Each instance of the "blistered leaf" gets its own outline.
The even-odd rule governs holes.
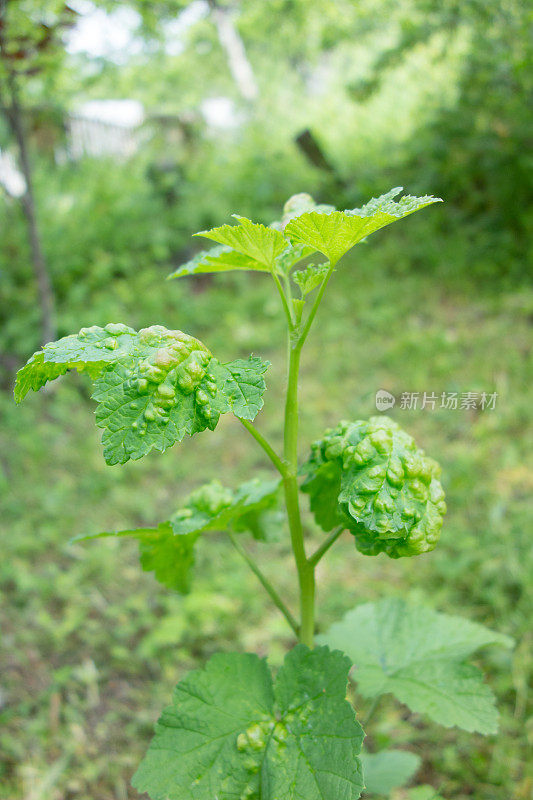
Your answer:
[[[438,541],[446,508],[443,490],[439,480],[440,468],[417,447],[413,439],[393,421],[383,416],[371,418],[367,421],[343,422],[312,445],[312,454],[303,469],[307,477],[301,489],[311,495],[311,508],[319,525],[326,531],[338,524],[344,524],[354,534],[357,548],[366,555],[374,555],[383,552],[394,558],[415,555],[433,550]]]
[[[180,510],[170,520],[174,533],[180,536],[214,530],[223,531],[229,527],[237,531],[248,530],[258,539],[265,538],[262,522],[264,513],[276,506],[281,480],[262,481],[258,479],[252,479],[239,487],[236,491],[226,488],[217,479],[203,486],[191,494]]]
[[[325,277],[329,269],[329,263],[316,265],[312,264],[308,265],[304,270],[295,271],[292,275],[292,277],[300,289],[302,296],[306,296],[308,294],[320,285]]]
[[[405,196],[396,203],[393,199],[402,189],[395,189],[380,197],[373,199],[361,208],[344,211],[332,211],[328,213],[313,211],[308,211],[290,220],[285,229],[285,234],[290,241],[303,243],[326,255],[331,263],[335,263],[357,243],[372,233],[397,220],[440,200],[431,196],[417,197]]]
[[[363,772],[365,787],[365,794],[388,795],[393,789],[404,786],[414,775],[420,767],[421,763],[420,757],[413,753],[399,750],[384,750],[374,754],[363,751],[360,756],[363,767]]]
[[[271,268],[251,257],[224,245],[220,245],[197,254],[189,261],[179,267],[169,278],[177,278],[191,275],[239,270],[271,272]]]
[[[490,644],[497,644],[507,647],[512,646],[512,640],[481,625],[461,618],[436,612],[424,606],[410,604],[399,598],[388,598],[380,602],[361,605],[348,613],[341,622],[333,625],[320,641],[346,652],[355,665],[352,675],[362,695],[372,697],[389,692],[413,711],[426,714],[434,721],[448,727],[457,726],[467,730],[488,734],[496,732],[498,716],[492,691],[483,681],[482,672],[464,660],[480,648]]]
[[[228,224],[206,231],[200,232],[194,235],[211,239],[236,251],[262,264],[270,270],[274,272],[276,260],[287,247],[288,243],[280,232],[272,228],[268,228],[261,224],[254,223],[244,217],[234,215],[238,222],[237,226]]]
[[[18,403],[30,389],[37,390],[47,382],[72,369],[88,371],[94,381],[94,398],[98,403],[96,414],[97,425],[103,429],[104,456],[109,464],[121,463],[144,456],[153,449],[163,451],[184,437],[206,429],[214,430],[222,413],[232,412],[239,416],[252,420],[262,406],[265,387],[263,375],[269,365],[257,357],[221,364],[200,341],[182,332],[155,326],[136,331],[123,325],[110,324],[102,328],[95,326],[47,345],[33,356],[18,374],[15,395]]]
[[[176,687],[173,701],[160,718],[153,741],[133,780],[134,788],[149,795],[154,800],[231,800],[293,800],[298,797],[307,800],[357,800],[362,789],[362,772],[358,758],[364,734],[345,698],[349,660],[323,646],[312,651],[299,644],[287,657],[274,682],[264,660],[250,654],[216,654],[203,669],[190,673]]]

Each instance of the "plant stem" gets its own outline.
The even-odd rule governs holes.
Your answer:
[[[282,476],[286,475],[287,469],[285,464],[275,452],[262,434],[253,426],[249,420],[238,417],[239,420],[263,449]]]
[[[271,273],[279,293],[282,303],[283,308],[286,316],[289,329],[291,332],[294,328],[294,322],[292,312],[289,306],[288,302],[287,297],[283,289],[282,285],[278,276],[273,270]]]
[[[298,338],[298,344],[301,349],[306,339],[315,317],[324,294],[337,262],[331,262],[329,269],[324,278],[321,284],[303,328]]]
[[[297,445],[298,441],[298,384],[300,353],[300,347],[290,341],[289,348],[288,380],[285,411],[284,454],[287,470],[283,480],[291,542],[298,574],[300,593],[300,641],[312,649],[314,641],[314,607],[315,591],[314,566],[308,562],[305,551],[303,531],[300,512],[297,477],[298,463]]]
[[[232,532],[228,530],[227,533],[234,547],[241,556],[246,562],[250,568],[259,580],[275,604],[281,612],[297,637],[299,635],[299,630],[297,622],[275,589],[261,571],[255,562],[242,546]]]
[[[315,567],[329,549],[345,530],[345,525],[340,525],[332,531],[328,537],[324,541],[308,559],[309,563]]]

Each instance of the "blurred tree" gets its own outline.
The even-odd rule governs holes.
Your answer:
[[[25,190],[21,196],[22,209],[26,219],[33,267],[38,289],[41,312],[41,330],[43,343],[52,340],[56,337],[54,293],[43,250],[38,224],[34,190],[34,185],[20,84],[44,71],[56,68],[62,51],[60,32],[73,23],[76,14],[66,3],[52,1],[38,4],[24,0],[9,3],[3,0],[0,4],[0,106],[17,147],[20,167],[25,183]]]

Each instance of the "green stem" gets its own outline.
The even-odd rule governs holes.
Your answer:
[[[315,567],[329,549],[345,530],[345,525],[341,525],[334,529],[331,533],[309,558],[309,563]]]
[[[274,603],[281,612],[297,637],[299,635],[298,624],[277,592],[262,572],[250,555],[246,551],[231,531],[227,530],[227,534],[236,550],[246,562],[252,571],[254,573],[269,595]]]
[[[248,420],[238,417],[239,420],[263,449],[282,476],[286,474],[287,470],[286,466],[279,456],[275,452],[265,438]]]
[[[298,387],[300,348],[297,344],[289,343],[288,380],[285,411],[284,454],[287,471],[283,479],[291,542],[298,574],[300,593],[300,613],[301,617],[300,634],[300,641],[312,649],[314,641],[314,607],[315,591],[314,568],[307,560],[304,543],[304,538],[300,512],[297,477],[298,463]]]
[[[273,271],[271,273],[279,293],[287,320],[288,326],[290,331],[294,330],[294,322],[291,310],[289,306],[288,301],[279,278],[277,274]]]
[[[337,262],[332,262],[321,284],[303,328],[298,339],[298,344],[300,348],[303,346],[313,322],[324,294]]]

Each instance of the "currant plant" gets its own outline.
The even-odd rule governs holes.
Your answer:
[[[156,800],[356,800],[362,793],[384,795],[411,779],[420,764],[418,756],[401,750],[362,751],[364,731],[346,697],[349,673],[360,695],[374,705],[382,694],[391,694],[412,710],[442,725],[488,734],[496,732],[497,716],[493,694],[468,657],[486,644],[512,645],[509,639],[480,625],[393,597],[358,606],[315,641],[315,569],[344,530],[352,533],[357,550],[368,556],[411,557],[433,550],[438,542],[446,509],[439,468],[395,422],[383,416],[339,423],[315,442],[305,463],[298,464],[298,388],[300,356],[330,279],[343,255],[372,233],[439,200],[430,196],[397,198],[402,190],[397,188],[359,208],[343,211],[315,203],[308,194],[295,195],[286,203],[282,219],[268,228],[237,215],[236,222],[196,234],[217,243],[178,269],[171,277],[237,270],[269,273],[281,300],[288,330],[288,360],[283,453],[277,453],[253,422],[262,407],[268,363],[255,356],[222,364],[206,345],[186,333],[156,325],[137,331],[122,323],[91,327],[42,347],[18,373],[15,389],[16,402],[72,369],[87,373],[94,385],[97,425],[101,428],[105,460],[110,466],[141,458],[152,450],[164,451],[187,436],[216,427],[222,414],[233,413],[269,458],[277,474],[269,481],[252,480],[233,490],[215,480],[193,492],[168,520],[156,521],[154,527],[95,535],[133,537],[139,541],[141,566],[172,591],[189,592],[197,539],[224,530],[285,618],[298,642],[274,676],[264,659],[250,653],[218,654],[178,683],[171,703],[162,713],[150,748],[133,778],[133,786]],[[242,543],[243,533],[267,543],[280,523],[280,503],[286,515],[298,581],[300,603],[298,613],[291,610]],[[322,544],[310,554],[302,519],[300,492],[308,495],[314,522],[325,533]]]

